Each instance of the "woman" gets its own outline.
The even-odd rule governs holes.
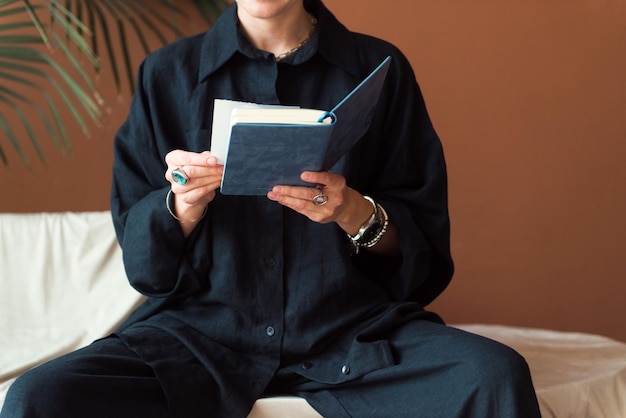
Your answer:
[[[400,51],[383,40],[350,32],[317,0],[239,0],[224,13],[208,33],[174,43],[148,56],[142,65],[129,117],[116,136],[112,200],[112,213],[130,283],[149,298],[113,335],[37,368],[18,379],[10,391],[1,417],[174,416],[245,417],[258,397],[277,394],[301,395],[325,417],[539,417],[537,403],[526,363],[514,351],[495,342],[445,326],[438,316],[423,309],[446,287],[452,275],[445,167],[441,144],[432,127],[410,65]],[[209,150],[214,98],[329,109],[348,93],[386,56],[392,56],[391,65],[369,131],[330,172],[304,172],[301,177],[311,187],[276,185],[263,196],[226,196],[219,191],[223,168]]]

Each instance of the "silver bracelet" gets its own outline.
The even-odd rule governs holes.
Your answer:
[[[376,220],[377,213],[377,208],[376,204],[372,198],[368,196],[362,196],[371,203],[373,208],[373,212],[371,216],[366,220],[364,224],[362,224],[357,233],[353,236],[348,233],[349,238],[355,243],[356,243],[361,239],[363,235],[372,225]]]
[[[195,223],[203,219],[207,213],[208,205],[204,208],[202,215],[198,218],[194,220],[186,220],[186,221],[179,218],[175,215],[170,206],[170,198],[172,194],[173,193],[171,189],[170,189],[167,194],[165,199],[166,207],[170,215],[181,224],[188,223]]]
[[[354,236],[347,234],[352,244],[356,254],[358,254],[360,248],[371,248],[380,242],[388,227],[389,221],[387,213],[382,206],[377,203],[369,196],[362,196],[371,203],[374,209],[374,212],[368,220],[360,227],[358,232]],[[363,241],[363,238],[369,234],[368,241]],[[370,236],[374,233],[373,237]]]
[[[381,214],[381,226],[376,236],[369,241],[364,243],[358,243],[359,246],[366,248],[370,248],[376,245],[382,238],[386,231],[388,227],[389,221],[388,216],[386,212],[383,207],[376,203],[377,211],[378,214]]]

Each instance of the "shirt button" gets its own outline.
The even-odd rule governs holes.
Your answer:
[[[276,260],[272,257],[268,257],[265,259],[265,263],[266,267],[271,269],[271,268],[275,267],[276,263]]]
[[[306,362],[302,363],[302,368],[306,370],[310,369],[313,365],[312,362],[308,361],[304,361]]]
[[[275,335],[275,328],[272,326],[268,326],[266,329],[266,334],[271,337]]]
[[[344,365],[343,367],[342,365],[341,372],[342,374],[347,375],[350,373],[350,367],[348,365]]]

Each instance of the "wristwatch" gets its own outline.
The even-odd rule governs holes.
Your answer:
[[[368,220],[359,228],[358,232],[354,235],[347,234],[352,243],[356,253],[358,254],[360,248],[370,248],[374,246],[379,242],[386,231],[389,222],[387,213],[382,206],[377,203],[369,196],[362,196],[372,204],[374,211]]]

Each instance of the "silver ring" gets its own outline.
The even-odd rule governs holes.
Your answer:
[[[181,185],[185,184],[190,180],[189,176],[185,173],[182,167],[178,167],[172,171],[171,175],[173,180],[177,183]]]
[[[328,201],[328,196],[324,194],[318,194],[312,198],[312,203],[317,206],[321,206],[326,204]]]

